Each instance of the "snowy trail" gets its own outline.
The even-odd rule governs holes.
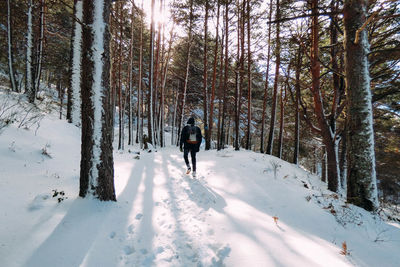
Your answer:
[[[140,154],[114,151],[116,201],[112,203],[78,198],[79,180],[79,129],[55,119],[44,119],[37,133],[11,128],[4,132],[0,141],[0,160],[4,163],[0,168],[1,203],[10,203],[2,206],[0,213],[1,228],[0,233],[0,266],[15,267],[81,266],[85,267],[110,266],[234,266],[399,266],[400,228],[395,222],[391,225],[356,207],[343,207],[343,200],[334,196],[318,178],[293,165],[270,156],[247,151],[199,151],[198,156],[198,177],[194,179],[186,174],[182,155],[176,147],[169,147],[150,153],[144,151]],[[65,192],[65,199],[59,203],[51,196],[54,189]],[[341,255],[342,242],[347,242],[350,255]],[[332,213],[332,209],[341,216],[341,222]],[[42,154],[44,147],[51,157]],[[67,132],[68,138],[61,136]],[[273,165],[277,166],[275,174]]]
[[[277,215],[272,208],[277,200],[270,202],[273,198],[263,191],[260,185],[247,178],[253,175],[252,171],[263,173],[262,162],[256,163],[257,167],[245,165],[237,166],[237,161],[226,155],[219,155],[214,152],[199,152],[198,157],[198,178],[194,179],[189,175],[184,174],[184,163],[181,154],[174,148],[166,148],[154,154],[143,154],[141,159],[136,164],[130,179],[136,179],[143,172],[141,183],[137,184],[139,193],[132,202],[133,208],[131,212],[129,229],[132,235],[127,241],[132,243],[131,248],[136,248],[134,253],[123,256],[125,264],[143,266],[159,265],[180,266],[196,266],[200,264],[206,266],[242,266],[246,264],[253,266],[288,266],[301,263],[301,266],[320,266],[319,257],[324,258],[333,266],[349,266],[347,259],[338,257],[339,249],[330,243],[317,237],[309,237],[281,223],[276,224],[272,217]],[[129,201],[124,198],[125,191],[130,192],[130,189],[124,189],[118,197],[119,202]],[[152,171],[142,171],[146,166],[154,163]],[[276,188],[281,195],[283,189]],[[215,166],[215,162],[219,162],[221,166]],[[259,182],[267,185],[265,180]],[[288,206],[282,202],[281,206]],[[127,249],[130,253],[134,249]]]
[[[142,174],[142,179],[138,188],[139,193],[133,201],[133,208],[131,212],[131,216],[133,223],[128,226],[132,235],[130,241],[135,249],[134,255],[124,255],[124,262],[129,265],[145,266],[158,265],[183,266],[200,263],[209,266],[222,262],[224,256],[220,251],[222,246],[214,240],[212,227],[206,223],[207,216],[211,216],[207,212],[213,205],[222,210],[223,203],[219,203],[222,199],[201,181],[202,177],[194,179],[189,175],[184,175],[183,160],[175,149],[166,149],[153,154],[143,154],[141,160],[137,161],[131,179],[140,175],[142,169],[146,169],[146,165],[153,166],[153,171]],[[118,196],[118,202],[130,201],[125,199],[124,195],[126,188]]]

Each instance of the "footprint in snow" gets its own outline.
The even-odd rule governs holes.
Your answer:
[[[116,233],[114,231],[110,233],[109,238],[112,239],[116,236]]]
[[[37,195],[29,206],[28,209],[31,211],[37,210],[43,208],[45,206],[46,202],[46,200],[50,199],[50,195],[48,194],[40,194],[38,195]]]
[[[144,215],[140,213],[138,214],[137,214],[135,218],[137,219],[135,220],[140,220],[143,216]]]
[[[224,266],[224,264],[223,262],[226,257],[228,257],[231,251],[231,249],[228,245],[218,250],[216,254],[217,257],[213,257],[212,260],[212,267],[215,267]]]
[[[160,246],[156,248],[155,252],[156,254],[160,254],[164,252],[164,248]]]
[[[133,246],[132,245],[128,245],[124,247],[124,251],[125,255],[130,255],[136,252],[135,251],[135,250]]]

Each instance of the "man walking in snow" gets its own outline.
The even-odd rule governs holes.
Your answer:
[[[187,168],[186,174],[190,173],[192,169],[189,163],[188,155],[190,151],[192,163],[193,173],[192,172],[193,177],[196,177],[196,154],[199,150],[200,145],[202,140],[202,136],[200,128],[194,125],[195,122],[193,116],[187,121],[187,125],[182,129],[180,141],[180,151],[184,153],[184,158]],[[182,148],[183,145],[183,150]]]

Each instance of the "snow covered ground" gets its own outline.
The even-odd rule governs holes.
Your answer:
[[[381,219],[356,207],[346,205],[342,198],[325,189],[326,185],[304,170],[274,157],[246,151],[199,151],[198,156],[198,177],[194,179],[185,173],[183,157],[177,148],[169,147],[150,153],[128,146],[125,152],[115,151],[115,183],[118,202],[100,202],[96,200],[79,198],[80,130],[76,127],[58,119],[56,114],[48,114],[40,122],[40,127],[17,128],[18,124],[14,124],[4,129],[0,136],[0,266],[35,266],[39,267],[58,266],[400,266],[400,224]]]

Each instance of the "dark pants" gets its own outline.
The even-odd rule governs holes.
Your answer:
[[[190,149],[186,148],[184,150],[184,159],[187,166],[189,167],[190,165],[189,166],[188,154],[190,151],[192,163],[192,167],[194,172],[196,171],[196,153],[194,149]]]

